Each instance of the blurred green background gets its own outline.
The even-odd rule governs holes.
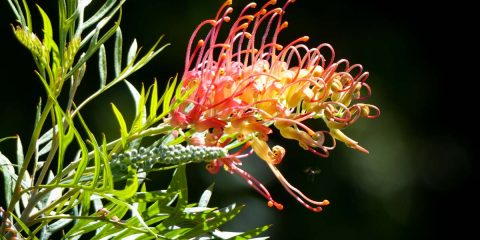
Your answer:
[[[467,26],[474,18],[467,7],[458,2],[454,4],[420,6],[417,2],[381,3],[358,1],[315,1],[299,0],[288,8],[285,18],[290,24],[281,37],[283,44],[305,34],[310,36],[310,47],[325,42],[332,44],[339,59],[345,57],[353,63],[361,63],[370,74],[368,82],[374,91],[369,102],[381,107],[382,116],[375,120],[361,120],[345,132],[370,151],[369,155],[358,153],[341,143],[328,159],[322,159],[302,150],[296,143],[282,140],[272,135],[273,141],[286,147],[287,154],[280,168],[288,180],[314,199],[329,199],[332,204],[321,214],[308,212],[286,193],[265,164],[255,157],[244,161],[244,168],[259,179],[269,188],[275,199],[285,205],[283,212],[268,208],[264,199],[251,188],[239,177],[222,172],[217,175],[209,175],[202,165],[189,165],[190,199],[196,202],[204,188],[216,182],[212,205],[225,206],[232,202],[246,204],[246,208],[229,226],[228,230],[246,230],[261,225],[274,224],[268,234],[275,239],[436,239],[454,233],[458,238],[474,231],[474,224],[464,216],[478,214],[476,175],[478,163],[474,161],[474,143],[469,136],[473,134],[476,120],[469,106],[474,96],[474,82],[478,80],[468,63],[468,57],[473,50],[469,46],[472,40]],[[181,1],[129,0],[124,7],[122,25],[125,44],[136,38],[140,46],[148,48],[164,33],[164,41],[172,44],[144,69],[129,79],[139,87],[143,81],[147,86],[156,78],[163,83],[183,70],[186,45],[192,31],[202,20],[213,17],[222,1]],[[27,52],[14,38],[10,25],[14,18],[4,0],[0,4],[0,52],[2,56],[0,88],[0,137],[19,134],[26,143],[32,130],[35,106],[43,93],[39,81],[34,77],[32,60]],[[124,85],[111,90],[108,94],[92,103],[85,114],[95,132],[119,136],[109,104],[114,102],[127,112],[133,113],[133,107]],[[89,72],[79,95],[82,100],[99,85],[94,61],[88,67]],[[55,17],[56,1],[36,1]],[[2,142],[0,151],[10,155],[14,144]],[[238,11],[247,1],[236,0],[233,5]],[[320,174],[312,175],[305,172],[307,168],[319,170]],[[158,181],[152,176],[152,184]]]

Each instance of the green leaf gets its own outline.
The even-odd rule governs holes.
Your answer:
[[[83,23],[83,29],[87,28],[92,25],[96,23],[102,19],[107,13],[111,14],[115,13],[116,11],[116,9],[109,11],[114,7],[117,2],[117,0],[107,0],[103,6],[98,10],[95,13],[92,17]],[[121,0],[118,4],[118,6],[121,6],[125,1],[126,0]]]
[[[28,26],[29,26],[23,14],[23,12],[18,2],[18,0],[15,0],[13,4],[11,0],[7,0],[15,16],[17,21],[23,26],[21,27],[28,28]],[[26,10],[25,10],[28,15],[29,19],[30,17],[30,15],[29,10],[27,5]],[[24,0],[24,4],[26,4]]]
[[[142,213],[146,210],[147,206],[147,201],[142,201],[144,202],[137,200],[133,200],[138,203],[137,210],[141,213]],[[131,199],[137,196],[137,194],[142,193],[150,193],[148,192],[147,192],[146,183],[143,183],[141,187],[140,192],[137,192]],[[154,197],[150,198],[153,199],[154,199]],[[155,199],[156,200],[151,200],[153,201],[157,200]]]
[[[199,201],[198,206],[199,207],[207,207],[211,197],[213,189],[215,184],[213,182],[202,194]]]
[[[98,24],[95,30],[88,34],[82,41],[80,45],[82,47],[91,38],[95,35],[94,39],[91,40],[89,47],[87,51],[84,56],[85,57],[80,58],[77,62],[65,76],[64,79],[69,79],[73,73],[74,73],[88,60],[89,60],[102,44],[103,44],[115,33],[118,28],[120,24],[121,16],[121,10],[117,20],[113,26],[97,41],[98,36],[101,29],[110,19],[116,11],[116,9],[113,13],[99,23]],[[115,8],[119,10],[119,7]]]
[[[137,171],[130,166],[128,168],[128,174],[129,178],[127,180],[125,188],[121,190],[117,190],[113,189],[109,192],[115,195],[119,198],[124,200],[130,198],[135,195],[136,192],[138,188],[139,183],[138,182],[138,174],[135,172]]]
[[[125,149],[126,143],[127,145],[128,132],[126,123],[121,113],[113,103],[111,103],[112,107],[113,110],[118,122],[119,123],[121,136],[122,145]]]
[[[227,207],[217,211],[211,213],[209,217],[204,219],[205,220],[194,227],[188,232],[181,236],[182,239],[186,239],[196,237],[203,234],[210,232],[229,221],[239,214],[243,206],[236,206],[235,204],[231,204],[231,205]]]
[[[241,234],[235,237],[234,239],[250,239],[255,237],[259,235],[269,229],[272,225],[267,225],[259,227],[258,227]]]
[[[120,27],[116,29],[115,37],[114,56],[114,69],[115,77],[119,76],[121,71],[122,57],[123,40],[122,33]]]
[[[45,48],[46,51],[44,56],[42,57],[44,58],[46,63],[49,63],[49,56],[51,49],[55,49],[53,50],[56,51],[58,58],[58,48],[54,41],[53,36],[53,32],[51,22],[48,16],[44,11],[39,5],[37,5],[43,21],[43,27],[44,35],[43,44]],[[54,61],[58,63],[59,59],[54,59]]]
[[[129,49],[127,56],[127,64],[129,64],[133,61],[134,61],[136,54],[137,56],[137,51],[138,45],[136,39],[134,39]]]
[[[145,189],[140,191],[142,192],[136,192],[135,195],[128,199],[129,202],[134,203],[146,203],[161,200],[170,199],[175,195],[169,195],[167,191],[163,190],[156,190],[148,192],[145,191]]]
[[[177,81],[177,75],[173,80],[172,84],[169,79],[169,81],[167,84],[166,90],[164,94],[163,105],[163,112],[165,113],[170,112],[170,104],[175,90],[175,86]]]
[[[81,157],[74,175],[73,181],[72,183],[76,186],[82,177],[87,166],[89,162],[88,149],[81,135],[78,131],[75,131],[75,134],[76,140],[80,148],[81,152]],[[84,119],[82,118],[81,114],[78,114],[78,118],[89,136],[93,136],[93,135],[89,130],[85,123]],[[96,149],[95,148],[94,153],[95,157],[98,150]]]
[[[188,203],[188,191],[186,173],[186,166],[184,165],[180,165],[175,171],[172,178],[171,182],[167,190],[168,191],[174,191],[179,193],[177,201],[177,208],[179,208],[183,209]]]
[[[56,105],[55,108],[55,114],[57,122],[58,138],[58,142],[59,146],[58,150],[57,173],[56,175],[60,175],[63,169],[63,166],[65,154],[68,147],[74,138],[74,127],[73,123],[69,117],[64,113],[60,106]],[[69,124],[66,126],[64,126],[64,120]]]
[[[144,87],[142,86],[141,92],[139,94],[135,87],[126,80],[125,81],[133,97],[136,104],[136,114],[129,133],[133,134],[137,132],[142,130],[146,122],[146,100]]]
[[[158,86],[156,78],[152,86],[151,87],[151,94],[150,103],[150,107],[149,118],[148,116],[149,121],[154,121],[155,117],[156,119],[156,114],[158,107]]]
[[[140,106],[142,101],[143,102],[145,101],[144,93],[143,95],[127,80],[124,81],[134,101],[136,109],[135,115],[138,116],[144,106]],[[143,93],[143,88],[142,91]]]
[[[105,46],[103,44],[100,46],[99,53],[99,65],[100,83],[100,88],[104,88],[106,84],[107,78],[107,62]]]
[[[32,235],[34,236],[31,231],[22,220],[18,218],[15,214],[12,214],[13,218],[14,218],[16,223],[18,223],[22,229],[22,230],[26,232],[28,236],[32,236]],[[35,236],[34,239],[37,239]]]
[[[17,172],[20,172],[21,167],[22,168],[24,156],[23,157],[23,152],[22,141],[20,140],[20,136],[17,136]]]
[[[14,182],[16,178],[17,180],[17,174],[16,176],[15,171],[12,164],[7,157],[5,157],[0,151],[0,170],[2,173],[4,181],[4,195],[5,201],[6,203],[10,203],[12,197]]]

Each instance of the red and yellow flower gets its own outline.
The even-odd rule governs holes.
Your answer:
[[[171,114],[170,121],[174,126],[204,133],[205,140],[200,143],[211,146],[226,146],[233,142],[244,143],[241,150],[227,158],[217,159],[208,165],[209,172],[217,172],[223,166],[227,171],[238,174],[267,199],[269,207],[284,208],[281,204],[274,201],[267,189],[257,180],[239,167],[242,158],[250,154],[241,154],[249,148],[265,161],[286,190],[308,209],[321,212],[323,206],[329,205],[328,200],[320,201],[311,200],[287,181],[276,167],[282,160],[286,151],[282,146],[269,147],[268,136],[274,126],[284,138],[296,140],[302,148],[323,157],[327,157],[330,150],[335,147],[335,140],[342,141],[348,146],[366,153],[369,153],[355,141],[344,134],[341,130],[356,122],[360,117],[375,118],[381,113],[377,107],[363,102],[370,96],[371,90],[366,82],[368,75],[359,64],[351,65],[348,60],[342,59],[335,62],[335,52],[329,44],[322,44],[312,48],[306,47],[307,36],[301,37],[285,45],[277,43],[278,35],[289,25],[283,18],[286,8],[295,0],[289,0],[280,8],[275,8],[276,1],[272,0],[260,7],[255,3],[246,4],[234,21],[229,16],[234,10],[230,6],[232,2],[228,0],[220,8],[215,18],[203,21],[195,30],[189,42],[182,81],[185,90],[192,86],[198,86],[189,99]],[[327,124],[328,130],[313,130],[303,122],[310,119],[321,119]],[[231,22],[230,29],[226,37],[221,38],[221,28]],[[201,39],[197,40],[198,34],[203,28],[208,28],[208,33]],[[332,146],[325,146],[326,138],[331,138]]]

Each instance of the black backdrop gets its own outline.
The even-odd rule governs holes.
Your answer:
[[[287,150],[287,156],[280,168],[288,179],[314,198],[328,198],[333,204],[320,214],[307,211],[286,194],[264,164],[258,159],[252,158],[245,161],[244,167],[266,184],[278,201],[284,202],[285,210],[277,211],[267,208],[264,200],[236,176],[231,176],[224,172],[214,176],[210,175],[199,165],[189,166],[191,200],[195,201],[210,183],[216,182],[212,203],[221,207],[231,202],[243,203],[248,205],[228,229],[245,230],[263,224],[274,224],[269,234],[275,239],[434,239],[454,233],[459,238],[473,231],[473,223],[465,217],[478,215],[477,199],[473,195],[479,191],[475,185],[477,164],[474,160],[474,140],[477,120],[473,115],[478,77],[470,59],[476,57],[473,42],[473,9],[460,2],[420,6],[417,2],[381,3],[358,1],[315,1],[299,0],[289,8],[286,17],[290,24],[282,36],[283,42],[309,34],[311,47],[326,41],[333,45],[339,58],[346,58],[355,63],[361,63],[371,73],[369,82],[373,89],[371,101],[383,110],[380,119],[359,122],[347,132],[372,152],[368,155],[357,153],[340,144],[329,159],[320,159],[309,153],[302,151],[296,143],[282,141]],[[221,1],[170,1],[139,0],[127,2],[124,7],[122,25],[125,43],[131,42],[134,36],[142,47],[149,48],[161,34],[165,34],[165,41],[172,44],[143,70],[129,78],[139,88],[144,81],[147,86],[155,78],[162,82],[182,71],[186,45],[192,31],[200,21],[214,16]],[[32,129],[35,105],[42,94],[40,83],[34,76],[33,64],[28,53],[14,38],[10,25],[14,18],[4,0],[0,4],[0,52],[3,60],[0,66],[0,137],[19,134],[26,145]],[[114,102],[127,112],[132,111],[124,86],[118,86],[92,104],[84,113],[96,133],[118,134],[109,103]],[[78,97],[83,98],[98,86],[95,64],[89,64],[89,71]],[[1,142],[0,147],[1,152],[13,157],[13,143]],[[43,1],[35,1],[55,16],[55,0],[47,6]],[[319,169],[320,173],[314,176],[304,173],[307,168]],[[164,177],[154,175],[150,184],[156,184],[156,178],[168,180]],[[234,6],[240,8],[244,1],[237,0]],[[273,141],[281,141],[274,136]]]

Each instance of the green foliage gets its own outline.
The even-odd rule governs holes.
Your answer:
[[[4,184],[2,197],[8,205],[0,209],[1,239],[49,239],[55,236],[67,239],[78,239],[83,236],[95,239],[183,239],[204,237],[209,238],[252,238],[267,230],[268,226],[258,228],[245,233],[235,233],[221,232],[218,228],[236,216],[243,207],[232,204],[224,208],[207,207],[212,191],[212,186],[206,190],[199,204],[189,203],[186,170],[186,164],[192,162],[210,161],[227,155],[227,149],[186,146],[182,145],[184,137],[172,138],[173,127],[162,121],[168,114],[186,100],[196,87],[180,91],[183,84],[175,77],[168,82],[164,93],[159,96],[157,80],[145,91],[144,87],[139,91],[127,81],[128,77],[140,69],[169,44],[160,45],[161,38],[149,50],[142,54],[136,40],[128,47],[126,60],[122,59],[123,39],[120,27],[122,0],[108,0],[89,17],[85,11],[91,0],[58,0],[58,23],[52,23],[48,13],[39,6],[35,7],[42,19],[42,35],[34,34],[30,6],[27,0],[7,0],[18,22],[12,27],[17,40],[31,53],[36,65],[36,76],[41,82],[46,93],[45,103],[39,101],[34,122],[34,128],[29,142],[25,148],[19,136],[3,138],[0,142],[16,138],[16,161],[12,162],[8,157],[0,153],[0,167]],[[136,115],[130,126],[122,113],[112,102],[112,109],[118,123],[120,138],[107,143],[106,136],[99,139],[89,130],[81,110],[94,99],[121,81],[126,83],[136,107]],[[87,98],[81,101],[76,98],[76,92],[83,79],[87,64],[93,64],[90,58],[98,53],[99,88]],[[156,189],[143,183],[145,173],[175,168],[168,189]],[[106,41],[114,41],[113,59],[114,77],[107,76],[109,57],[105,46]],[[142,147],[142,140],[147,137],[160,139],[148,147]],[[68,101],[63,104],[56,99],[62,94],[68,96]],[[67,156],[68,149],[76,149],[77,153],[73,159]],[[158,164],[167,166],[153,168]]]

